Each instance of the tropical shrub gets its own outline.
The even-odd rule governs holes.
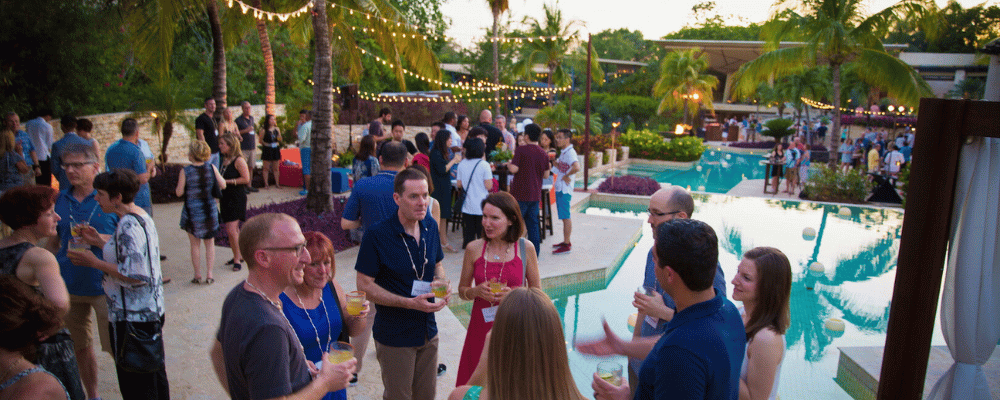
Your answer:
[[[660,134],[646,130],[631,130],[619,137],[622,145],[630,147],[630,157],[654,160],[686,162],[699,160],[707,147],[703,143],[702,139],[695,137],[687,136],[675,138],[667,142]]]
[[[641,177],[630,175],[611,177],[605,180],[599,185],[597,190],[602,193],[621,194],[649,196],[659,190],[661,186],[657,181],[647,177]]]
[[[803,191],[807,193],[808,199],[823,201],[854,203],[864,203],[871,190],[871,184],[865,174],[859,170],[851,170],[844,172],[837,168],[830,168],[824,164],[815,164],[811,170],[808,178],[804,184]]]
[[[771,137],[778,141],[782,138],[790,135],[794,133],[794,130],[789,128],[795,123],[790,119],[778,118],[764,122],[764,128],[760,134],[762,135]]]
[[[616,149],[618,154],[622,154],[622,144],[620,136],[614,143],[614,147],[612,147],[612,136],[609,134],[601,134],[593,135],[590,136],[590,147],[591,151],[604,151],[612,148]],[[583,153],[583,148],[584,136],[581,134],[575,134],[571,140],[575,150],[579,153]],[[606,164],[609,156],[605,155],[604,163]]]
[[[285,213],[296,219],[303,232],[310,231],[318,231],[326,235],[332,241],[335,251],[339,251],[355,245],[348,238],[347,231],[342,230],[340,225],[335,223],[331,224],[330,221],[338,221],[342,215],[346,199],[345,197],[334,197],[332,211],[317,214],[307,209],[305,198],[279,203],[270,204],[259,207],[248,208],[246,212],[246,218],[265,213]],[[217,233],[216,239],[216,245],[224,247],[228,246],[228,238],[221,228]]]

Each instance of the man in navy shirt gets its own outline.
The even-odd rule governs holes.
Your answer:
[[[666,331],[667,325],[672,319],[676,312],[676,304],[670,296],[658,283],[655,275],[654,248],[651,248],[648,253],[643,288],[653,288],[650,294],[635,292],[633,305],[638,309],[637,327],[634,331],[634,338],[643,337],[660,336]],[[662,223],[677,219],[690,219],[694,211],[694,202],[690,194],[683,188],[676,185],[659,190],[651,196],[648,212],[648,221],[654,233]],[[717,262],[713,287],[722,297],[726,298],[726,280],[720,264]],[[637,387],[638,378],[637,374],[644,359],[640,358],[631,358],[629,362],[629,382],[633,387]]]
[[[365,234],[360,247],[356,264],[358,289],[367,293],[368,299],[375,303],[377,312],[374,320],[373,335],[376,342],[376,355],[382,369],[382,379],[385,389],[383,398],[395,400],[431,400],[435,398],[438,339],[434,313],[444,308],[448,302],[448,296],[435,302],[430,283],[437,277],[446,277],[441,262],[443,256],[437,225],[427,211],[429,196],[427,176],[415,169],[404,169],[395,176],[393,199],[399,207],[396,215],[374,225]]]
[[[736,400],[739,396],[739,381],[746,343],[743,323],[735,306],[712,287],[718,260],[718,240],[712,228],[703,222],[689,219],[678,219],[661,224],[657,229],[654,250],[655,274],[660,286],[675,300],[677,309],[661,338],[640,338],[627,342],[618,337],[604,321],[605,338],[598,341],[580,345],[576,348],[583,353],[599,355],[621,354],[636,358],[645,358],[640,370],[638,386],[633,397],[637,400],[686,399]],[[594,374],[593,387],[597,399],[626,400],[630,394],[629,384],[615,386]]]
[[[57,237],[51,237],[46,242],[46,248],[55,254],[70,297],[70,308],[65,318],[66,325],[73,340],[76,357],[87,398],[99,398],[98,387],[98,369],[92,333],[94,320],[91,316],[94,310],[102,351],[111,352],[107,318],[108,312],[106,295],[102,286],[103,273],[97,269],[74,265],[67,256],[72,236],[71,229],[74,224],[85,224],[95,228],[99,234],[109,235],[114,233],[118,220],[114,213],[104,213],[95,198],[97,193],[93,186],[93,180],[99,171],[98,156],[91,145],[74,143],[61,147],[61,167],[69,182],[60,192],[55,205],[55,211],[61,218],[57,227]],[[101,247],[88,246],[90,251],[100,259],[104,259]],[[83,246],[72,244],[78,248]]]

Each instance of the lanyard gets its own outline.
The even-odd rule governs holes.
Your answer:
[[[404,234],[402,232],[400,235],[408,254],[411,265],[415,275],[416,279],[422,281],[426,272],[427,257],[426,244],[426,230],[425,228],[420,241],[418,244],[418,250],[422,250],[423,256],[423,262],[421,270],[418,273],[415,263],[414,263],[412,254],[410,250]]]

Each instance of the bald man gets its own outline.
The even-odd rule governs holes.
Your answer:
[[[653,248],[648,252],[643,287],[653,289],[649,295],[640,292],[635,293],[633,304],[638,310],[637,326],[634,330],[633,337],[661,336],[666,329],[666,325],[673,317],[677,307],[675,302],[658,283],[655,276],[655,263],[653,259]],[[655,233],[661,224],[677,219],[686,219],[691,218],[694,210],[694,203],[692,197],[684,188],[677,186],[672,186],[668,188],[663,188],[654,193],[650,200],[648,211],[649,216],[647,221]],[[718,262],[712,288],[725,299],[726,296],[725,277],[720,265]],[[629,358],[629,379],[632,388],[637,388],[638,381],[636,374],[644,359]]]
[[[486,146],[486,155],[489,156],[490,152],[496,149],[497,144],[503,142],[504,138],[503,134],[496,126],[492,125],[492,114],[488,109],[484,109],[480,114],[479,118],[480,126],[487,131]]]

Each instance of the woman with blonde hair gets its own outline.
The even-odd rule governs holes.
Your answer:
[[[742,318],[745,326],[747,344],[746,355],[741,369],[739,399],[746,400],[776,399],[782,361],[785,347],[784,334],[790,324],[789,302],[792,276],[790,264],[787,258],[780,250],[770,247],[758,247],[745,252],[732,281],[734,286],[732,299],[743,302]]]
[[[204,283],[210,284],[214,282],[212,271],[215,259],[214,238],[219,225],[219,219],[217,207],[213,194],[215,185],[221,190],[226,188],[225,180],[213,164],[207,163],[211,150],[206,141],[196,140],[189,145],[189,159],[191,164],[184,167],[178,178],[178,183],[176,189],[176,195],[185,199],[180,221],[180,227],[188,233],[194,277],[191,282],[195,284],[202,283],[200,263],[200,247],[203,243],[205,248],[206,276]]]
[[[0,194],[9,189],[18,186],[22,184],[24,175],[30,170],[21,154],[17,145],[14,133],[8,129],[4,129],[0,134]]]
[[[566,344],[559,315],[551,299],[539,288],[519,287],[508,293],[498,308],[492,332],[488,335],[486,348],[471,381],[476,386],[460,386],[451,393],[448,400],[494,400],[507,399],[530,400],[585,400],[577,388],[568,364]]]
[[[242,154],[237,136],[232,134],[226,134],[219,138],[220,155],[222,156],[222,176],[226,185],[222,192],[220,216],[226,232],[233,254],[233,259],[228,263],[233,265],[233,271],[238,271],[242,269],[242,257],[239,247],[239,240],[240,222],[246,220],[247,197],[246,186],[250,184],[250,177],[248,164]]]
[[[220,135],[233,134],[237,136],[237,138],[241,138],[240,134],[239,129],[229,108],[225,107],[222,111],[223,111],[223,118],[220,124]]]

